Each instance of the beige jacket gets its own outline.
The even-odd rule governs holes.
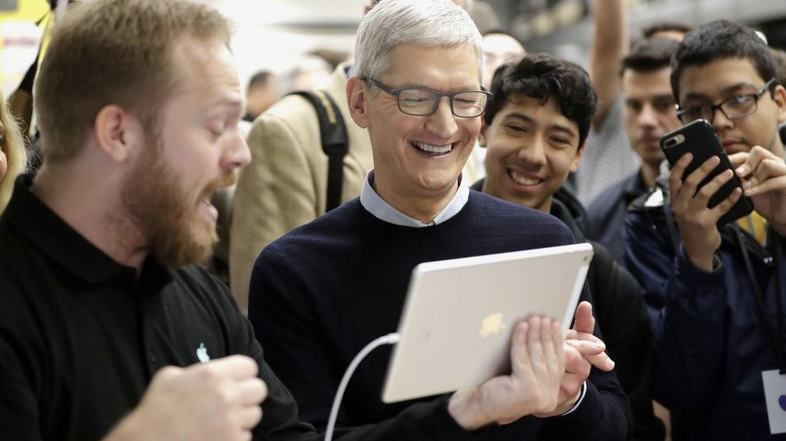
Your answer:
[[[260,251],[272,241],[291,230],[312,220],[325,212],[326,202],[328,159],[322,149],[316,112],[311,104],[300,96],[287,96],[263,113],[254,123],[248,139],[253,160],[241,173],[236,189],[230,239],[230,287],[244,313],[248,305],[248,292],[251,270]],[[348,131],[349,151],[344,160],[344,173],[342,189],[342,202],[358,196],[364,179],[373,164],[370,142],[366,130],[357,126],[350,117],[345,91],[347,79],[343,63],[336,69],[326,90],[338,105]]]

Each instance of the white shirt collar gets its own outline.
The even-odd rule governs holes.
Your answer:
[[[459,178],[459,186],[457,191],[447,206],[430,222],[425,223],[419,220],[402,213],[381,198],[372,186],[373,178],[373,169],[368,175],[363,184],[360,196],[360,204],[371,214],[382,221],[397,225],[420,228],[437,225],[448,220],[460,212],[467,202],[469,195],[469,188],[464,179]]]

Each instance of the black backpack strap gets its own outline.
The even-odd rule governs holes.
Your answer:
[[[322,149],[328,157],[328,174],[326,204],[326,212],[340,206],[343,180],[343,160],[348,151],[348,138],[346,126],[336,103],[328,94],[321,90],[314,91],[298,91],[290,94],[301,96],[311,103],[315,109],[318,116]]]

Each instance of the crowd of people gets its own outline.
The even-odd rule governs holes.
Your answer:
[[[508,371],[478,385],[441,396],[384,404],[380,397],[391,350],[375,350],[356,370],[338,414],[335,435],[340,440],[691,440],[786,439],[776,397],[786,393],[786,334],[783,324],[786,218],[786,151],[780,129],[786,121],[786,91],[779,78],[778,52],[750,27],[722,19],[693,28],[664,22],[630,42],[625,0],[592,0],[594,30],[588,69],[550,54],[528,53],[516,37],[496,29],[481,33],[467,10],[472,3],[447,0],[378,0],[368,3],[357,31],[354,58],[339,64],[320,87],[274,99],[277,80],[270,72],[254,76],[244,93],[231,54],[231,24],[213,8],[185,0],[105,0],[75,4],[58,22],[37,72],[33,94],[42,165],[34,171],[27,165],[26,141],[11,108],[0,98],[0,424],[3,440],[317,440],[325,434],[336,390],[353,358],[372,340],[397,329],[412,269],[422,262],[589,242],[595,253],[568,334],[551,317],[531,316],[511,329]],[[721,160],[716,155],[692,169],[690,152],[669,165],[659,144],[663,135],[700,119],[711,125],[733,168],[711,176]],[[752,213],[724,224],[720,218],[742,197],[751,199]],[[714,193],[735,176],[742,185],[717,204],[709,204]],[[214,265],[220,249],[225,268]]]

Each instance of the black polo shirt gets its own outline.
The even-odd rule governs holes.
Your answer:
[[[187,366],[209,358],[213,359],[232,354],[248,354],[260,363],[261,376],[270,389],[270,396],[263,406],[264,418],[255,435],[276,431],[279,439],[298,439],[315,437],[310,427],[297,422],[296,406],[289,393],[275,377],[263,361],[261,348],[254,338],[252,328],[241,314],[225,286],[195,265],[171,271],[148,257],[138,278],[135,269],[120,265],[94,246],[61,219],[30,192],[32,176],[22,176],[17,181],[12,199],[0,221],[0,440],[96,440],[105,435],[115,423],[136,406],[153,374],[164,365]]]
[[[243,317],[225,285],[197,266],[169,270],[148,257],[138,278],[135,269],[118,264],[75,231],[31,193],[32,175],[18,177],[11,201],[0,219],[0,440],[29,440],[88,441],[100,439],[126,414],[138,404],[154,372],[166,365],[184,366],[233,354],[245,354],[255,359],[260,366],[260,377],[268,386],[268,396],[263,403],[263,419],[254,431],[254,440],[289,441],[314,441],[322,438],[308,424],[299,422],[295,400],[263,360],[262,351],[247,320]],[[414,405],[392,419],[377,425],[337,429],[335,439],[375,441],[450,439],[456,441],[483,436],[484,431],[463,432],[448,413],[446,398]]]

